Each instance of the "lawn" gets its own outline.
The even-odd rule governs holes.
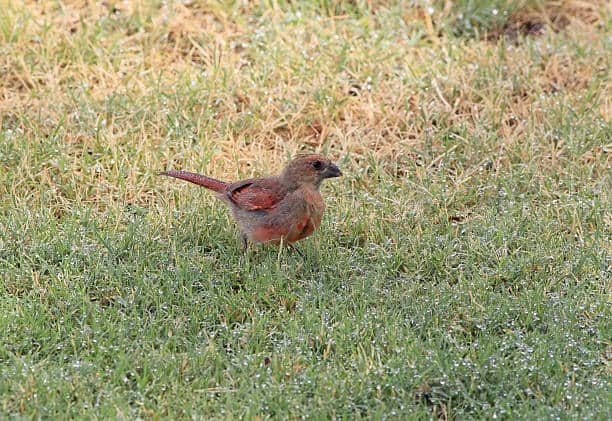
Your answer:
[[[0,418],[223,419],[435,418],[610,419],[612,332],[610,304],[612,272],[612,12],[607,0],[429,1],[158,2],[0,1]],[[266,244],[242,254],[237,230],[225,206],[200,187],[156,175],[166,169],[184,169],[230,180],[278,172],[291,156],[312,151],[326,154],[341,166],[344,176],[324,183],[322,191],[328,206],[321,229],[297,245],[302,253]]]

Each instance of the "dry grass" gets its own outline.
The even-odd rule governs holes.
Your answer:
[[[579,108],[595,103],[594,116],[610,123],[609,41],[598,41],[600,30],[610,16],[605,2],[559,1],[521,8],[511,26],[534,21],[544,23],[543,34],[518,45],[500,39],[490,42],[467,39],[459,43],[449,40],[443,29],[453,11],[449,1],[431,17],[422,7],[403,8],[401,20],[386,8],[352,20],[345,14],[300,20],[298,12],[239,3],[232,7],[204,3],[106,2],[33,2],[25,9],[12,2],[3,3],[1,39],[4,51],[1,67],[0,96],[4,127],[24,133],[29,143],[53,136],[62,151],[61,171],[52,162],[36,163],[24,156],[18,163],[18,171],[53,190],[72,179],[70,190],[76,199],[105,202],[119,198],[115,186],[104,184],[105,179],[115,180],[118,171],[126,168],[127,199],[148,202],[151,172],[171,166],[205,170],[221,177],[235,177],[251,172],[250,163],[269,162],[273,169],[298,150],[322,150],[336,157],[345,157],[363,167],[371,158],[395,170],[416,159],[425,142],[432,142],[434,158],[443,152],[438,134],[460,126],[463,137],[481,137],[484,129],[494,128],[497,136],[491,152],[497,165],[509,166],[508,148],[517,143],[534,144],[538,158],[548,167],[549,148],[539,128],[553,129],[557,122],[550,114],[551,107]],[[94,166],[83,166],[83,155],[100,153],[100,149],[112,152]],[[602,150],[585,151],[585,159],[597,159]],[[562,22],[563,36],[548,34]],[[482,163],[474,157],[465,171]],[[19,185],[13,185],[11,193],[19,195]],[[577,57],[575,45],[585,52]]]

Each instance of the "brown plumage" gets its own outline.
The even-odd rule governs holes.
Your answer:
[[[249,179],[230,183],[222,181],[202,175],[183,171],[167,171],[160,174],[188,181],[219,193],[218,197],[229,205],[237,222],[242,235],[243,249],[246,250],[248,240],[258,243],[271,242],[277,243],[281,241],[291,243],[307,237],[320,226],[325,206],[319,191],[320,183],[326,178],[342,176],[339,168],[323,156],[312,154],[295,158],[287,165],[280,175]]]

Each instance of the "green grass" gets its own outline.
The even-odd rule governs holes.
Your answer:
[[[321,1],[274,5],[152,2],[85,5],[44,2],[26,7],[10,2],[0,2],[0,234],[0,418],[279,418],[610,419],[610,381],[612,226],[610,11],[606,2],[515,2],[490,17],[491,6],[503,2],[461,1],[446,9],[445,2],[375,5],[365,2]],[[310,149],[326,153],[340,165],[345,175],[322,186],[328,206],[321,231],[298,245],[305,256],[273,246],[257,247],[243,257],[235,228],[225,207],[198,187],[155,176],[167,168],[193,170],[228,180],[277,171],[290,155]],[[520,31],[536,22],[544,28],[540,35]]]

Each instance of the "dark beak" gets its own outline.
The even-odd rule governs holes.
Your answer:
[[[329,178],[342,176],[342,173],[340,169],[333,163],[328,165],[324,170],[322,174],[324,179],[325,178]]]

